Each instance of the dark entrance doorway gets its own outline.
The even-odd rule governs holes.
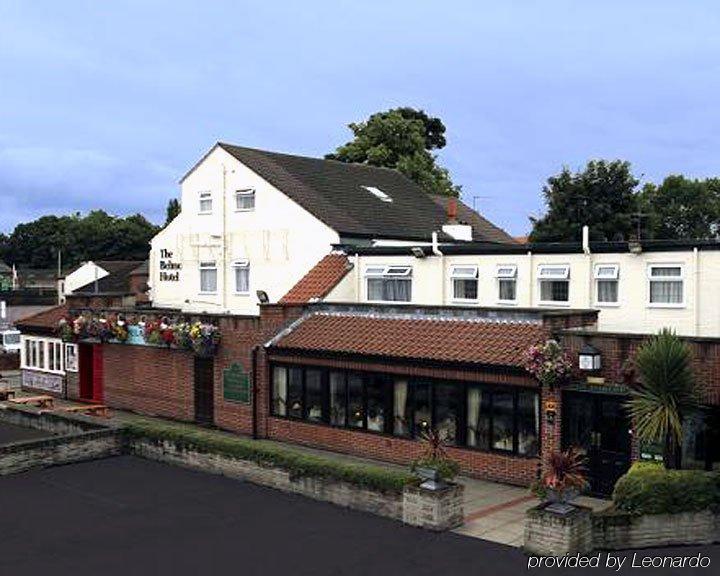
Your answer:
[[[214,358],[209,358],[195,357],[194,362],[194,393],[195,415],[195,421],[200,424],[211,425],[214,421]]]
[[[78,344],[79,366],[79,393],[80,399],[93,402],[103,402],[103,363],[102,346],[84,343]]]
[[[563,396],[562,411],[562,442],[564,450],[575,445],[586,457],[590,493],[598,495],[610,495],[616,482],[629,469],[631,456],[631,445],[630,422],[623,406],[624,398],[619,396],[573,392],[565,392]]]

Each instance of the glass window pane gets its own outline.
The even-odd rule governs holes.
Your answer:
[[[302,408],[302,368],[288,368],[288,390],[287,395],[288,415],[297,418],[302,418],[303,413]]]
[[[322,377],[322,371],[315,369],[305,369],[305,419],[312,421],[322,421],[323,417],[323,400]]]
[[[539,448],[539,395],[534,392],[523,392],[518,392],[518,453],[523,455],[534,456],[538,454]]]
[[[201,286],[200,288],[202,292],[216,292],[217,288],[217,272],[216,268],[201,268],[200,273],[200,280]]]
[[[255,205],[255,192],[238,192],[236,195],[236,209],[241,210],[250,210],[254,209]]]
[[[513,451],[513,414],[514,410],[512,393],[500,392],[494,392],[492,406],[492,447],[498,450],[509,451]]]
[[[446,384],[437,383],[434,387],[435,401],[435,420],[434,427],[439,433],[441,438],[448,444],[457,444],[457,429],[459,418],[460,399],[459,397],[461,390],[460,385],[450,383]]]
[[[478,289],[478,283],[477,279],[453,279],[453,295],[455,299],[462,299],[473,300],[477,299]]]
[[[597,301],[600,303],[618,303],[618,280],[597,280]]]
[[[569,299],[569,281],[560,280],[558,281],[543,281],[540,283],[541,289],[541,295],[540,297],[542,301],[553,302],[567,302]]]
[[[287,416],[287,369],[283,367],[275,367],[273,371],[273,383],[272,414],[279,416]]]
[[[658,303],[681,304],[683,301],[683,281],[660,281],[652,280],[650,283],[650,303]]]
[[[330,372],[329,376],[330,396],[330,423],[339,426],[345,426],[347,418],[347,398],[346,377],[344,372]]]
[[[414,433],[415,437],[419,437],[425,432],[430,431],[432,414],[431,411],[431,387],[429,383],[425,382],[419,382],[414,384],[413,389],[414,417]]]
[[[235,286],[236,292],[241,293],[245,293],[249,291],[249,266],[234,266],[235,274]]]
[[[349,424],[351,427],[364,428],[364,417],[363,382],[362,377],[356,374],[352,374],[348,376],[348,398]]]
[[[385,417],[386,396],[385,398],[386,383],[383,379],[376,377],[369,377],[366,384],[367,404],[367,429],[374,431],[384,431]]]
[[[396,378],[394,382],[394,417],[393,434],[400,436],[409,436],[411,432],[411,406],[408,400],[408,379]]]
[[[367,298],[371,301],[402,301],[407,302],[411,301],[411,293],[412,279],[405,277],[394,277],[390,278],[367,278]]]
[[[499,295],[499,300],[506,301],[515,301],[516,297],[516,279],[498,279]]]

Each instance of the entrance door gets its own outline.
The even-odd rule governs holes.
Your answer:
[[[197,423],[209,425],[213,423],[214,419],[214,362],[213,358],[207,358],[195,357],[194,364],[194,391],[195,413],[195,420]]]
[[[95,364],[93,354],[93,344],[80,343],[78,346],[79,364],[79,396],[81,400],[93,400],[93,392],[94,372]]]
[[[616,482],[629,469],[631,448],[630,423],[624,408],[622,397],[600,394],[566,392],[563,396],[562,416],[563,428],[563,449],[576,446],[586,457],[590,493],[600,495],[610,495]]]

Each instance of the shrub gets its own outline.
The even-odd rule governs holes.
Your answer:
[[[289,448],[272,442],[245,438],[208,430],[199,430],[192,426],[176,423],[144,419],[135,419],[124,425],[125,434],[132,439],[144,439],[157,442],[170,441],[182,449],[215,454],[237,459],[251,461],[263,466],[271,466],[281,468],[289,472],[292,478],[311,477],[325,478],[346,482],[360,487],[389,492],[401,492],[404,486],[414,480],[413,476],[407,472],[370,465],[358,464],[318,456]]]
[[[641,462],[633,465],[628,473],[617,481],[613,494],[613,502],[618,509],[635,514],[658,514],[688,512],[716,508],[720,503],[720,477],[719,473],[696,470],[666,470],[661,464]]]
[[[453,460],[448,456],[445,444],[445,437],[440,431],[432,429],[425,432],[421,435],[421,439],[423,448],[423,455],[411,463],[411,470],[416,473],[418,468],[427,468],[434,469],[438,474],[441,480],[452,481],[456,477],[459,472],[459,464]]]

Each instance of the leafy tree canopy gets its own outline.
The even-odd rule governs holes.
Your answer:
[[[707,239],[717,238],[720,233],[720,179],[716,178],[703,180],[689,179],[681,175],[669,175],[659,186],[651,183],[644,186],[639,195],[641,211],[646,214],[648,236],[660,239],[700,238]]]
[[[637,209],[637,199],[635,191],[639,181],[632,175],[630,163],[623,161],[592,160],[588,163],[583,171],[573,173],[566,167],[557,175],[551,176],[542,191],[548,208],[546,215],[538,219],[530,218],[534,226],[529,239],[534,242],[579,241],[582,235],[582,225],[589,225],[591,238],[595,240],[611,240],[628,239],[633,233],[633,214]]]
[[[431,151],[445,147],[445,126],[439,118],[429,116],[422,110],[405,107],[372,114],[365,122],[349,124],[354,136],[353,140],[337,148],[335,152],[327,155],[326,158],[351,163],[362,163],[375,166],[397,169],[418,184],[429,193],[453,196],[460,196],[460,187],[452,182],[448,170],[438,165],[436,157]]]
[[[17,225],[10,236],[0,236],[0,259],[10,264],[35,268],[54,268],[57,264],[57,255],[59,249],[62,253],[63,266],[75,266],[83,261],[96,259],[139,260],[146,260],[149,250],[149,240],[160,230],[140,214],[123,217],[112,216],[101,210],[90,211],[85,217],[78,214],[71,216],[44,216],[34,221]]]
[[[166,220],[164,226],[166,226],[176,217],[180,214],[181,210],[181,206],[179,200],[172,198],[174,199],[170,199],[166,208]]]

